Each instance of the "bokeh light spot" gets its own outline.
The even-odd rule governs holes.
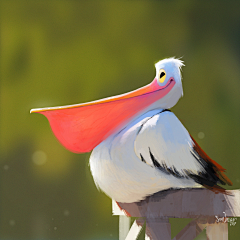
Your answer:
[[[200,132],[199,131],[198,136],[199,139],[203,139],[205,136],[206,135],[202,132]]]
[[[10,168],[9,167],[8,165],[4,165],[3,169],[4,167],[4,171],[5,169],[6,171]]]
[[[68,210],[64,210],[64,216],[69,216],[70,212]]]
[[[47,156],[43,151],[39,150],[40,151],[35,151],[32,156],[32,160],[36,165],[40,166],[45,164],[47,160]]]
[[[10,220],[9,223],[10,226],[14,226],[15,224],[15,220]]]

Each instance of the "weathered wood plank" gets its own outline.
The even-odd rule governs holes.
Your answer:
[[[240,217],[240,190],[234,190],[228,191],[229,195],[219,193],[217,194],[207,189],[182,189],[178,190],[171,190],[159,192],[149,197],[142,201],[134,203],[115,203],[113,200],[113,215],[129,215],[136,217],[146,218],[146,240],[171,240],[171,228],[168,219],[171,218],[197,218],[187,225],[173,240],[192,240],[207,226],[207,239],[210,240],[216,239],[223,240],[228,240],[228,224],[225,222],[216,223],[217,220],[224,219],[227,217]],[[136,220],[126,238],[126,240],[135,240],[141,231],[144,221],[140,219]]]
[[[136,217],[157,218],[161,217],[178,218],[198,218],[199,216],[204,217],[209,217],[213,216],[224,217],[224,211],[228,217],[240,216],[240,191],[236,189],[228,192],[232,195],[227,195],[220,193],[217,194],[207,189],[182,189],[180,190],[171,190],[159,192],[153,195],[148,197],[144,200],[139,202],[133,203],[118,203],[120,207],[128,212],[131,216]]]

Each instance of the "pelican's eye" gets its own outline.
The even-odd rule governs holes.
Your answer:
[[[166,76],[166,72],[162,69],[159,71],[159,82],[162,83],[165,81]]]

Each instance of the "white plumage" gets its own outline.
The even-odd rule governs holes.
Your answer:
[[[93,150],[90,159],[90,167],[96,185],[117,202],[135,202],[143,199],[147,196],[162,190],[173,188],[196,187],[201,187],[194,180],[188,177],[184,170],[187,170],[197,174],[198,171],[204,170],[191,153],[192,145],[192,141],[188,132],[173,113],[166,111],[161,113],[162,109],[157,109],[148,112],[139,117],[120,132],[104,141]],[[181,175],[181,178],[175,176],[156,167],[151,158],[150,152],[161,165],[176,171]]]

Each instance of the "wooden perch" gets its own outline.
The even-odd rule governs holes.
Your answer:
[[[202,230],[206,228],[207,238],[209,240],[217,239],[222,240],[228,240],[228,217],[240,217],[240,190],[233,190],[229,191],[229,196],[218,192],[217,194],[207,189],[181,189],[179,190],[168,190],[160,192],[148,197],[142,201],[134,203],[117,203],[113,201],[113,214],[118,215],[136,217],[140,217],[134,223],[130,231],[121,232],[120,236],[120,240],[136,240],[146,220],[146,239],[155,240],[171,240],[171,229],[169,221],[169,218],[193,218],[194,220],[187,225],[182,231],[175,236],[174,240],[193,240]],[[125,223],[122,219],[122,225]],[[128,229],[125,225],[125,229]]]

